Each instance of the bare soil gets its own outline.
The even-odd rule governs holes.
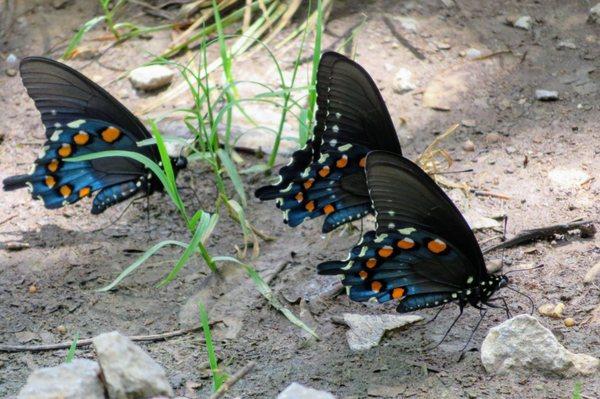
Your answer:
[[[315,265],[323,260],[342,258],[359,237],[359,230],[320,235],[321,220],[308,222],[293,230],[284,225],[273,203],[250,202],[248,219],[278,240],[261,245],[261,255],[253,263],[265,278],[283,261],[291,262],[270,284],[278,296],[318,332],[320,341],[309,337],[261,299],[250,279],[234,267],[226,266],[222,278],[212,277],[199,259],[192,259],[176,281],[163,289],[154,288],[178,256],[177,250],[163,250],[111,293],[95,293],[152,244],[165,239],[190,240],[167,197],[151,196],[147,221],[145,201],[134,204],[117,223],[112,222],[127,205],[121,204],[96,217],[89,215],[90,201],[56,211],[47,210],[25,192],[3,193],[0,220],[14,218],[0,225],[0,343],[36,344],[68,341],[77,332],[84,338],[115,329],[132,336],[173,330],[197,323],[196,304],[201,299],[209,308],[219,356],[230,375],[253,359],[258,366],[234,387],[228,397],[271,398],[293,381],[329,391],[341,398],[387,397],[448,398],[478,397],[569,398],[577,381],[581,381],[584,397],[600,398],[599,377],[564,379],[547,375],[492,377],[482,369],[478,349],[487,331],[506,318],[502,310],[489,311],[462,362],[457,359],[480,314],[470,307],[442,345],[432,351],[422,349],[440,339],[458,312],[446,308],[434,322],[387,334],[379,346],[363,353],[351,353],[345,340],[345,327],[332,323],[331,317],[346,312],[373,314],[394,312],[393,306],[352,303],[344,296],[326,296],[337,279],[316,276]],[[460,6],[448,8],[439,0],[397,2],[380,0],[367,2],[336,1],[324,37],[324,48],[366,15],[367,19],[356,39],[357,59],[378,82],[399,132],[406,156],[414,160],[434,138],[454,123],[465,122],[444,145],[454,159],[453,170],[473,168],[473,172],[450,176],[476,188],[505,194],[509,200],[486,196],[464,196],[455,190],[451,193],[463,209],[472,208],[487,216],[507,214],[509,236],[525,229],[583,218],[597,218],[600,212],[600,27],[586,22],[589,5],[587,1],[455,1]],[[568,329],[560,319],[540,318],[570,350],[600,357],[598,320],[589,320],[600,301],[598,284],[583,285],[583,274],[600,259],[600,240],[570,235],[506,250],[504,270],[543,263],[544,269],[512,275],[515,287],[530,294],[537,305],[560,301],[566,304],[565,314],[579,323]],[[1,74],[0,178],[27,171],[45,137],[38,114],[18,78]],[[1,54],[39,55],[68,38],[80,23],[99,13],[95,0],[68,2],[64,9],[56,9],[47,1],[19,3],[19,17]],[[207,397],[211,384],[199,333],[143,345],[165,368],[177,393],[192,397]],[[77,60],[70,63],[95,80],[106,85],[125,70],[148,60],[145,51],[158,52],[169,40],[168,33],[158,33],[150,40],[129,41],[108,51],[96,62]],[[59,364],[65,357],[65,351],[0,353],[0,396],[15,396],[32,369]],[[215,191],[209,171],[195,163],[180,176],[181,185],[194,187],[200,196],[185,196],[195,207],[213,211]],[[213,254],[231,255],[242,241],[238,226],[223,216],[208,246]],[[126,79],[105,86],[135,112],[153,97],[134,92]],[[260,53],[235,65],[238,79],[264,79],[265,55]],[[401,95],[392,92],[393,77],[400,66],[410,69],[418,89]],[[593,179],[584,184],[551,180],[552,170],[580,170]],[[382,20],[385,14],[425,58],[421,60],[399,43]],[[504,23],[511,15],[531,15],[535,21],[532,31],[519,30]],[[529,311],[529,303],[509,290],[503,293],[514,314]],[[511,50],[484,60],[470,60],[460,54],[472,46],[486,54]],[[534,99],[535,89],[559,90],[560,101],[541,102]],[[249,193],[268,180],[257,175],[245,181]],[[127,11],[143,22],[157,23],[134,6]],[[399,16],[415,19],[415,31],[404,28]],[[563,39],[576,43],[577,49],[556,49]],[[469,138],[476,146],[473,152],[464,151],[461,144]],[[423,106],[424,95],[434,102],[442,111]],[[498,233],[487,230],[477,235],[482,241]],[[76,356],[93,357],[92,349],[80,349]],[[166,110],[187,102],[185,98],[163,106]],[[21,251],[7,249],[15,243],[27,244]],[[489,133],[499,133],[499,142],[489,142]],[[280,54],[284,63],[293,59],[293,54]],[[436,309],[418,312],[429,319]],[[487,259],[500,259],[501,253],[491,253]],[[257,161],[248,156],[247,167]],[[93,46],[107,43],[86,41]]]

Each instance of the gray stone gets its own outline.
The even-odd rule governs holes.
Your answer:
[[[475,59],[481,57],[483,53],[479,50],[475,48],[469,48],[464,52],[464,56],[469,59]]]
[[[93,338],[93,343],[102,371],[110,399],[143,398],[162,395],[167,396],[173,396],[173,391],[167,379],[164,369],[151,358],[146,352],[136,345],[128,338],[115,331],[108,333],[102,334]]]
[[[532,17],[528,16],[521,16],[516,19],[514,23],[514,27],[525,30],[531,30],[533,24],[533,20]]]
[[[412,81],[412,72],[405,68],[400,68],[396,74],[393,81],[392,86],[393,91],[398,94],[402,94],[410,91],[415,89],[416,87]]]
[[[350,328],[346,334],[348,343],[350,348],[355,351],[362,351],[377,346],[386,331],[396,329],[423,320],[422,316],[414,315],[386,314],[380,315],[366,315],[343,313],[343,322]]]
[[[174,71],[167,67],[162,65],[151,65],[137,68],[131,71],[129,75],[129,80],[136,89],[148,91],[162,88],[170,84],[174,76]]]
[[[18,399],[60,398],[63,399],[104,399],[104,388],[99,377],[100,371],[100,367],[96,362],[85,359],[75,359],[70,363],[65,363],[55,367],[50,367],[38,369],[32,372],[29,376],[26,384],[21,390],[18,395]]]
[[[335,399],[335,396],[328,392],[314,389],[304,386],[295,382],[291,384],[283,391],[277,396],[277,399]]]
[[[600,360],[587,354],[576,354],[569,351],[559,343],[555,336],[534,317],[525,314],[514,317],[491,329],[487,335],[481,347],[481,358],[483,365],[487,372],[497,374],[513,374],[518,371],[529,372],[535,372],[568,378],[577,375],[589,375],[600,371]]]
[[[588,21],[592,23],[600,24],[600,2],[590,9],[588,20]]]
[[[555,101],[559,99],[559,95],[558,91],[553,91],[547,90],[539,89],[535,91],[535,96],[536,100],[543,101]]]
[[[463,215],[469,225],[473,231],[488,229],[497,228],[501,226],[501,223],[494,219],[484,216],[476,210],[471,208],[463,212]]]

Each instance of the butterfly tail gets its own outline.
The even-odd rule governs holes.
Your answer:
[[[3,180],[3,187],[4,191],[11,191],[23,188],[27,186],[27,183],[31,183],[31,175],[18,175],[12,176],[7,178]]]

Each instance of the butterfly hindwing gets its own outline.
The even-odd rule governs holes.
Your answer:
[[[159,157],[156,145],[138,146],[138,142],[152,136],[136,117],[102,88],[75,70],[61,63],[41,57],[28,57],[21,62],[20,70],[23,82],[41,115],[46,131],[47,140],[30,174],[10,177],[4,180],[4,189],[9,190],[29,186],[35,199],[42,198],[47,208],[56,208],[73,203],[100,190],[93,203],[92,214],[100,213],[108,207],[141,191],[148,193],[161,187],[156,180],[141,163],[126,157],[101,158],[89,161],[69,162],[68,158],[109,150],[120,150],[137,152],[157,162]]]
[[[365,70],[353,61],[337,53],[327,52],[322,55],[317,76],[317,103],[316,122],[313,139],[306,148],[293,154],[291,163],[280,170],[281,181],[277,184],[260,188],[255,195],[262,200],[276,199],[278,207],[284,211],[284,221],[293,227],[315,217],[326,215],[322,231],[329,232],[344,223],[359,219],[372,211],[364,176],[364,169],[367,153],[374,149],[385,149],[401,153],[400,147],[391,118],[376,85]]]
[[[494,276],[487,273],[480,248],[469,226],[453,203],[432,179],[415,164],[399,155],[383,151],[373,151],[366,158],[366,180],[377,222],[376,230],[365,234],[360,243],[352,249],[349,258],[344,261],[324,262],[318,266],[319,274],[341,275],[343,284],[347,287],[350,298],[356,301],[375,300],[379,302],[399,300],[397,311],[404,312],[441,305],[453,301],[458,301],[461,307],[468,302],[478,307],[478,303],[486,301],[497,289],[508,281],[505,277]]]

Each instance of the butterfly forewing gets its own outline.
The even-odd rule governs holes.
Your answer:
[[[99,191],[93,203],[92,213],[100,213],[108,207],[141,191],[148,193],[157,188],[157,181],[141,163],[125,157],[100,158],[88,161],[70,162],[68,158],[111,150],[118,150],[138,152],[159,163],[158,152],[155,145],[139,147],[137,142],[152,137],[140,121],[115,99],[96,84],[78,72],[65,65],[49,59],[37,57],[23,59],[20,68],[23,82],[41,115],[46,131],[47,140],[30,174],[10,177],[4,180],[4,190],[17,189],[27,185],[32,191],[33,198],[41,198],[47,208],[57,208],[77,201]]]
[[[291,226],[296,226],[308,219],[323,215],[327,216],[323,225],[323,231],[328,232],[342,224],[362,217],[372,211],[364,176],[364,169],[367,153],[377,148],[402,153],[391,118],[376,85],[364,69],[351,60],[337,53],[327,52],[321,57],[317,79],[317,110],[313,141],[304,149],[294,153],[292,163],[280,170],[281,180],[278,184],[261,188],[255,194],[262,200],[277,199],[277,204],[284,212],[286,222]]]

